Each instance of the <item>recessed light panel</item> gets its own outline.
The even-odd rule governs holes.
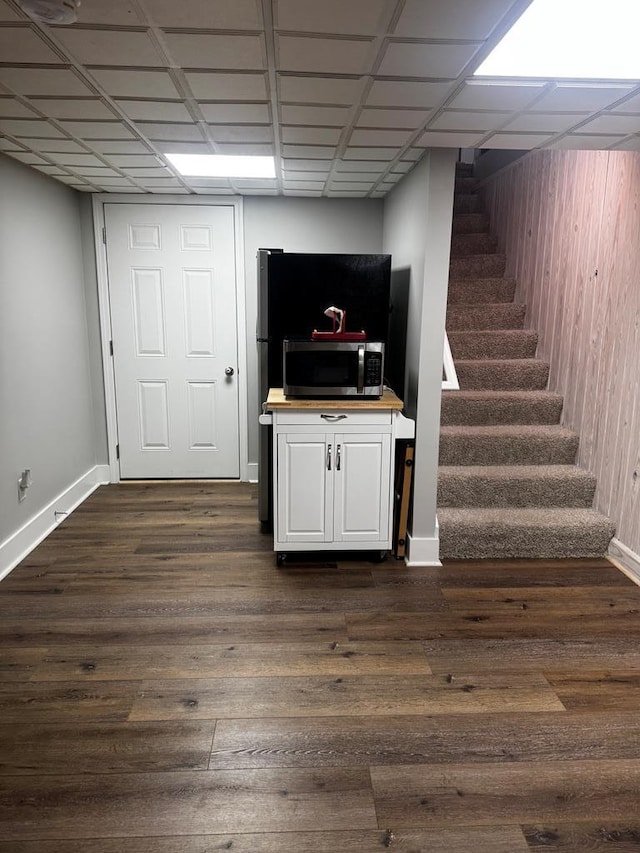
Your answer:
[[[475,73],[488,76],[600,79],[640,79],[640,52],[637,46],[637,36],[640,25],[640,3],[636,0],[534,0]]]
[[[275,178],[275,165],[274,158],[269,156],[259,156],[203,155],[166,153],[166,157],[182,175],[188,176],[211,177],[254,178]]]

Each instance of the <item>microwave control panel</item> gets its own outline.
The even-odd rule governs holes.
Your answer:
[[[383,360],[382,353],[376,352],[368,352],[365,356],[365,380],[364,384],[367,386],[381,386],[383,381],[382,372],[382,362]]]

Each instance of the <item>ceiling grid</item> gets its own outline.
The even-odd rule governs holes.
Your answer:
[[[475,70],[531,0],[289,0],[82,0],[76,25],[50,26],[30,20],[15,0],[0,0],[0,151],[83,192],[304,195],[332,197],[381,197],[432,147],[640,149],[640,81],[533,80],[473,77]],[[165,157],[170,153],[264,154],[276,157],[276,179],[207,179],[181,176]]]

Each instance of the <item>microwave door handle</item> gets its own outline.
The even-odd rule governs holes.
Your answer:
[[[358,345],[358,367],[357,388],[357,392],[360,394],[364,392],[364,384],[365,362],[365,349],[364,345]]]

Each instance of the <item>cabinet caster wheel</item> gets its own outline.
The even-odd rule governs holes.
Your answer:
[[[388,554],[388,550],[382,550],[378,552],[374,552],[373,558],[373,562],[377,563],[381,563],[386,561]]]
[[[278,567],[282,567],[285,563],[287,559],[287,554],[284,552],[280,552],[276,554],[276,563]]]

